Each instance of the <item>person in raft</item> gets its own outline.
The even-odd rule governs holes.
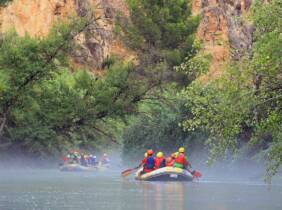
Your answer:
[[[175,157],[176,157],[175,153],[173,153],[168,157],[166,159],[166,166],[169,167],[173,167],[175,161]]]
[[[166,161],[164,157],[163,152],[158,152],[156,157],[155,160],[155,169],[157,169],[162,168],[166,166]]]
[[[102,156],[100,161],[102,165],[106,165],[110,163],[110,160],[107,154],[105,153],[104,152],[103,156]]]
[[[147,156],[144,160],[143,171],[142,173],[147,173],[153,171],[155,167],[155,158],[153,156],[154,153],[153,150],[148,150],[147,152]]]
[[[80,163],[81,165],[87,167],[88,166],[87,161],[87,159],[84,153],[81,154]]]
[[[147,156],[147,152],[144,153],[144,158],[143,159],[139,165],[139,169],[141,167],[145,167],[144,166],[147,160],[148,154]]]
[[[190,163],[188,162],[188,158],[186,157],[184,153],[185,153],[185,149],[184,147],[180,147],[177,154],[175,159],[174,164],[173,166],[177,168],[187,169],[187,167],[191,167],[190,168],[192,167]]]

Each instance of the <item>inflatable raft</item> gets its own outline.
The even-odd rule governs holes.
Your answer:
[[[63,171],[71,171],[69,172],[76,171],[94,171],[98,169],[98,167],[89,167],[83,166],[79,164],[66,164],[61,166],[60,165],[60,170]]]
[[[188,171],[184,169],[171,167],[163,167],[165,168],[161,168],[148,173],[142,174],[141,173],[143,169],[139,169],[136,174],[135,178],[136,180],[149,181],[192,181],[193,179],[193,175]]]
[[[80,171],[97,171],[97,170],[101,171],[108,170],[110,168],[110,164],[99,164],[96,166],[83,166],[79,164],[67,164],[60,166],[60,170],[63,171],[75,172]]]

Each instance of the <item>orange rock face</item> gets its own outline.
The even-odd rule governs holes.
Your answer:
[[[80,15],[87,9],[92,6],[97,16],[101,17],[98,23],[100,29],[90,31],[91,36],[85,36],[85,34],[80,34],[82,35],[76,38],[81,47],[76,53],[77,55],[72,59],[74,63],[86,65],[91,69],[95,70],[100,69],[105,58],[110,55],[121,52],[121,56],[123,57],[126,51],[120,43],[118,46],[119,50],[117,50],[117,43],[112,32],[114,20],[117,12],[120,11],[126,15],[129,13],[124,0],[79,0],[81,1],[73,0],[15,0],[0,12],[1,32],[5,32],[13,28],[15,29],[18,34],[22,36],[27,33],[31,36],[46,36],[55,22],[64,18],[69,15]],[[113,43],[115,47],[112,47]]]
[[[75,63],[89,66],[92,69],[100,69],[103,62],[106,57],[112,54],[118,55],[122,58],[128,59],[132,53],[129,53],[118,40],[115,40],[113,33],[113,27],[115,16],[119,10],[128,16],[130,15],[126,6],[125,0],[28,0],[14,0],[9,6],[1,10],[0,17],[1,26],[0,27],[1,31],[5,32],[14,27],[18,34],[23,36],[26,33],[32,36],[43,36],[47,35],[54,22],[72,14],[80,15],[87,7],[94,7],[96,12],[101,18],[98,24],[100,29],[93,32],[91,36],[86,36],[83,34],[77,38],[82,47],[76,52],[77,56],[73,58]],[[237,59],[250,49],[251,45],[251,31],[240,19],[241,15],[249,9],[252,0],[192,0],[192,12],[201,16],[201,21],[198,29],[197,38],[203,42],[204,50],[212,55],[211,73],[216,74],[224,62],[230,58]]]
[[[219,75],[223,66],[224,62],[230,59],[238,59],[250,50],[252,41],[252,32],[250,27],[241,21],[240,16],[250,8],[250,0],[193,0],[192,3],[193,14],[199,14],[201,18],[200,24],[198,30],[197,37],[203,44],[203,50],[212,55],[211,65],[209,75]]]
[[[23,35],[26,33],[32,36],[42,36],[47,35],[49,31],[53,24],[56,19],[61,18],[68,14],[75,12],[74,7],[73,1],[44,0],[15,0],[6,8],[2,10],[1,15],[2,24],[1,27],[1,31],[4,32],[13,28],[16,30],[19,35]]]
[[[192,3],[192,14],[194,15],[198,15],[200,13],[201,9],[201,0],[193,0]]]

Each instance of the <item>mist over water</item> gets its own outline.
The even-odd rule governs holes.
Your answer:
[[[36,209],[41,210],[90,209],[99,210],[101,209],[110,210],[114,209],[119,210],[239,210],[282,210],[282,185],[280,181],[276,182],[269,186],[262,181],[262,177],[253,178],[247,174],[252,170],[252,166],[248,172],[246,168],[239,169],[238,173],[233,173],[238,169],[224,171],[223,168],[228,166],[217,166],[213,168],[206,168],[196,165],[194,167],[200,170],[204,176],[199,182],[189,182],[185,183],[177,182],[143,182],[134,180],[134,175],[127,178],[121,178],[120,173],[127,166],[122,166],[120,161],[114,162],[115,167],[109,170],[89,172],[60,172],[56,166],[48,169],[39,169],[28,167],[12,167],[8,168],[1,166],[0,171],[0,210],[27,210]],[[242,176],[238,175],[241,169]]]

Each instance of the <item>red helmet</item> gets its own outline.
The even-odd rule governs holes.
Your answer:
[[[152,154],[155,152],[151,149],[147,151],[148,156],[154,155]]]

